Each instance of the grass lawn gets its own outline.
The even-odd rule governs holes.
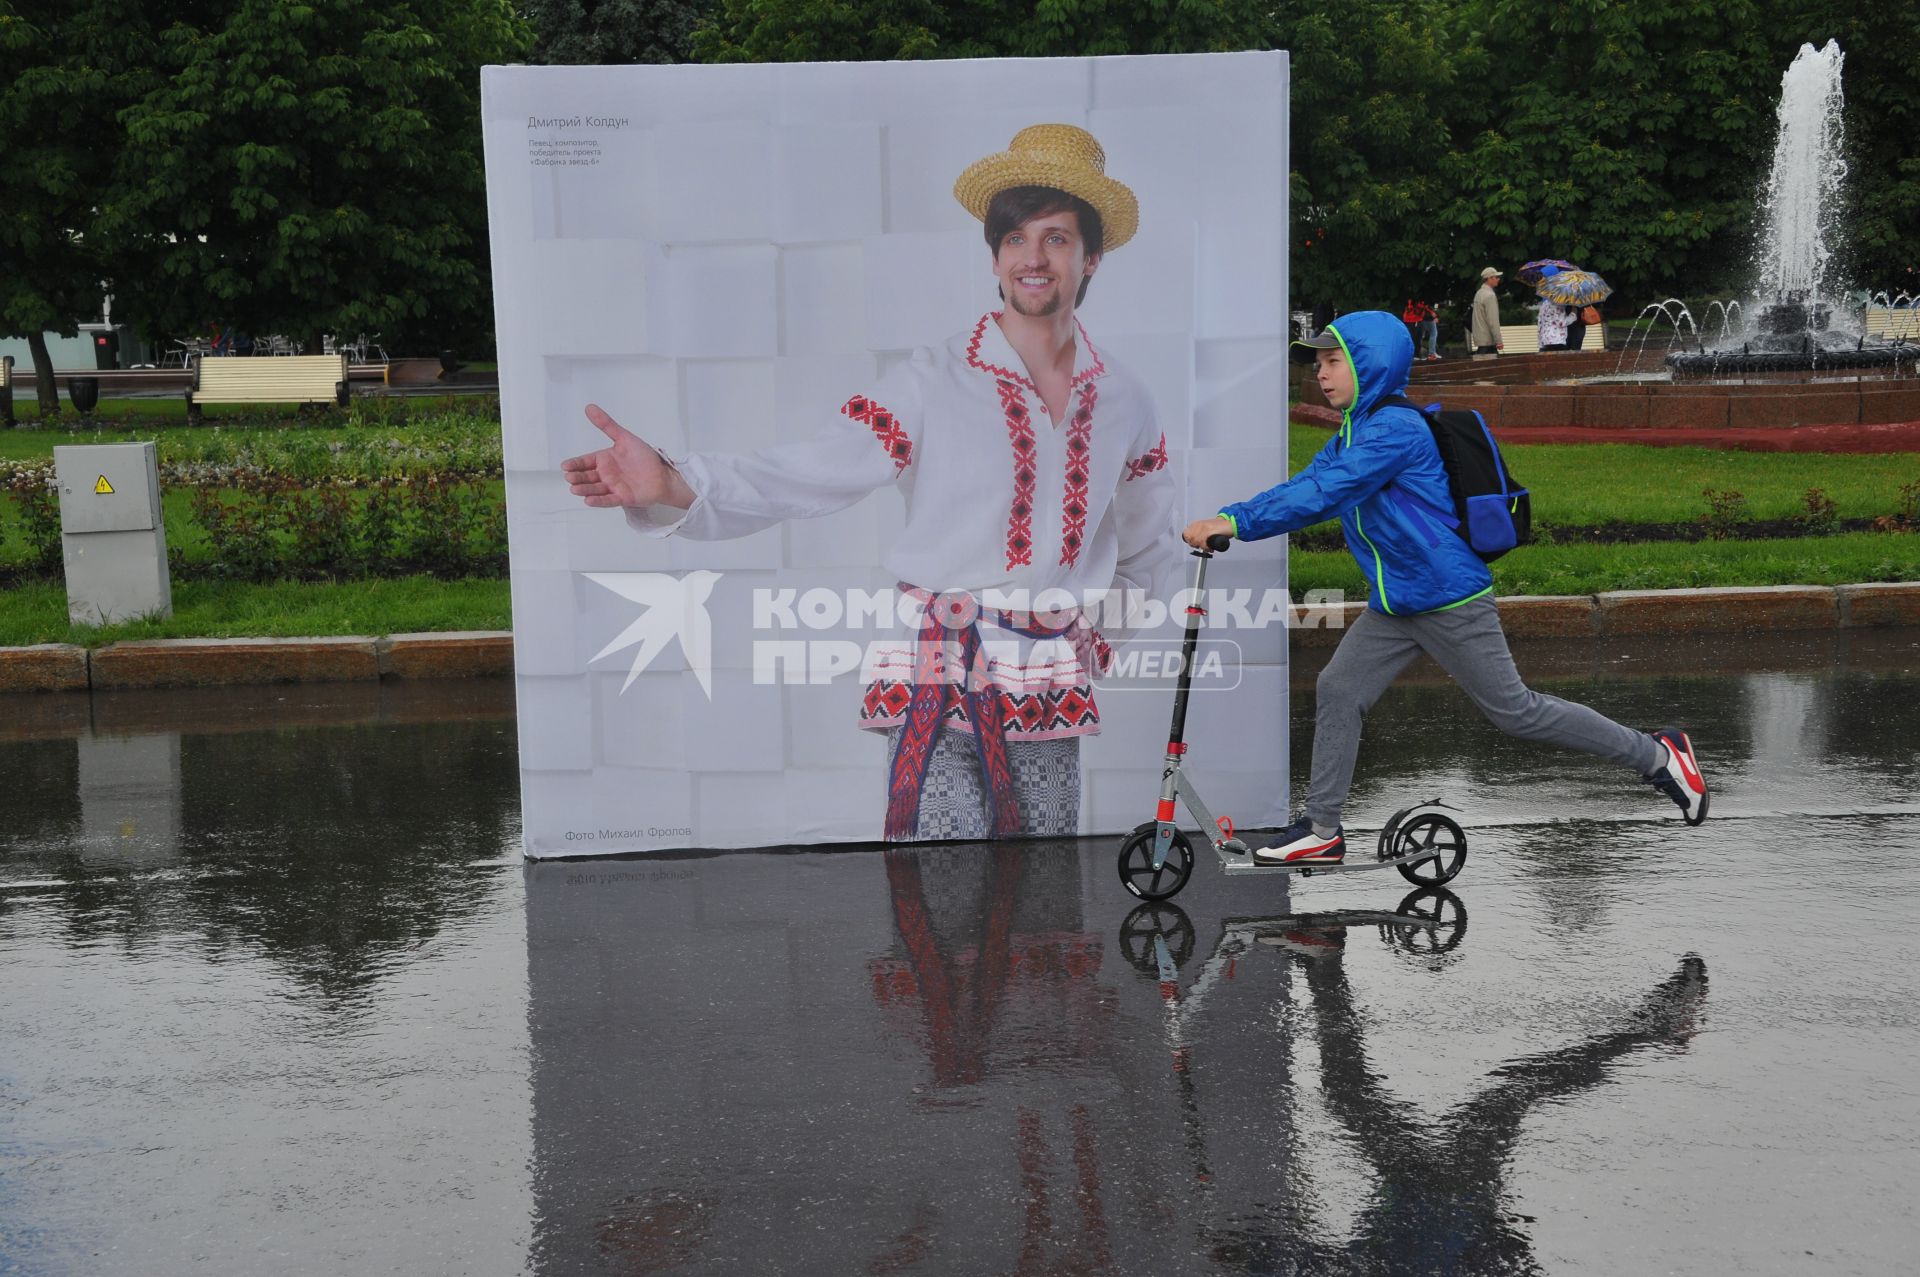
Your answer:
[[[207,426],[188,426],[187,405],[182,397],[123,399],[102,399],[89,422],[65,405],[62,412],[44,425],[35,401],[16,400],[17,428],[0,431],[0,460],[50,456],[53,445],[140,441],[154,438],[153,431],[165,427],[165,436],[227,433],[236,427],[275,430],[296,429],[321,433],[348,428],[352,420],[389,419],[398,423],[419,416],[435,415],[493,397],[490,391],[471,394],[445,394],[357,398],[351,411],[326,406],[304,409],[290,404],[218,404],[202,406]]]
[[[1741,542],[1533,545],[1517,548],[1491,566],[1499,595],[1590,594],[1609,590],[1798,584],[1823,585],[1920,580],[1920,535],[1909,533],[1857,533],[1832,536]],[[1354,602],[1365,598],[1366,582],[1346,551],[1298,551],[1290,555],[1289,582],[1293,590],[1340,589]]]
[[[1844,518],[1898,513],[1904,486],[1920,482],[1920,454],[1847,455],[1750,453],[1624,445],[1526,445],[1509,449],[1511,463],[1534,492],[1535,524],[1569,526],[1615,522],[1690,522],[1707,511],[1702,488],[1743,491],[1754,518],[1781,518],[1804,512],[1807,488],[1823,488]],[[58,583],[27,585],[0,593],[0,647],[46,642],[103,643],[131,637],[311,636],[509,628],[508,582],[414,578],[357,582],[245,584],[188,580],[175,583],[175,614],[169,621],[78,631],[66,622],[64,592]],[[1504,595],[1581,594],[1620,589],[1920,580],[1920,534],[1852,533],[1799,539],[1621,544],[1537,544],[1518,549],[1494,565],[1496,588]],[[1364,581],[1349,555],[1334,550],[1294,552],[1289,583],[1294,590],[1341,589],[1352,599],[1364,598]],[[203,538],[188,520],[184,491],[166,496],[168,539],[194,561],[207,553]],[[44,456],[64,432],[0,432],[0,457]],[[1296,426],[1291,429],[1291,467],[1299,470],[1328,438],[1329,432]],[[0,558],[20,553],[10,502],[0,501]],[[348,443],[387,427],[304,427]],[[187,449],[213,429],[180,427],[161,436]],[[1280,476],[1252,476],[1242,498]]]
[[[355,582],[241,584],[225,582],[176,582],[172,591],[174,612],[167,620],[135,622],[95,628],[73,626],[68,622],[65,588],[59,583],[25,585],[0,594],[0,647],[59,642],[95,646],[126,639],[194,637],[304,637],[383,634],[454,630],[505,630],[511,627],[508,582],[496,579],[443,581],[424,577]]]
[[[1514,473],[1531,491],[1534,524],[1577,526],[1625,522],[1690,522],[1709,511],[1703,489],[1744,493],[1753,519],[1778,519],[1805,513],[1807,490],[1819,487],[1834,502],[1838,518],[1875,517],[1899,512],[1903,485],[1920,485],[1920,453],[1857,454],[1765,453],[1680,447],[1648,447],[1628,444],[1508,445],[1501,449]],[[1290,465],[1298,472],[1325,443],[1332,432],[1295,424],[1290,427]]]
[[[509,585],[505,580],[412,578],[359,582],[246,584],[186,581],[174,585],[175,614],[170,620],[88,629],[67,624],[64,589],[58,583],[26,585],[0,593],[0,647],[64,641],[92,646],[129,638],[365,635],[444,630],[510,629]],[[1607,590],[1787,584],[1832,585],[1874,581],[1920,580],[1920,534],[1861,533],[1826,537],[1749,542],[1526,546],[1494,564],[1496,587],[1501,595],[1588,594]],[[1296,551],[1290,560],[1292,590],[1339,589],[1354,602],[1365,598],[1366,583],[1345,551]]]

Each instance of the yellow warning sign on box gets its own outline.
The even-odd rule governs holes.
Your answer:
[[[110,495],[114,493],[114,489],[105,475],[100,475],[97,480],[94,489],[95,494],[104,495]]]

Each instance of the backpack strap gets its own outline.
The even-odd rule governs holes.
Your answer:
[[[1462,523],[1454,511],[1441,508],[1390,480],[1386,487],[1387,496],[1404,509],[1413,506],[1442,522],[1447,528],[1457,531]],[[1440,404],[1435,403],[1424,409],[1403,395],[1393,395],[1376,402],[1375,407],[1402,407],[1417,412],[1432,427],[1434,414],[1440,410]],[[1437,544],[1437,540],[1429,540],[1429,545]]]
[[[1374,407],[1402,407],[1410,409],[1429,419],[1443,410],[1443,405],[1437,401],[1422,407],[1404,395],[1392,395],[1377,401]]]

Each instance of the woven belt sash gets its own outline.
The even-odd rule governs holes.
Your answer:
[[[975,751],[981,772],[983,803],[992,837],[1012,836],[1020,831],[1021,821],[1009,756],[1002,695],[985,668],[974,670],[982,651],[978,619],[963,627],[948,624],[931,592],[901,583],[900,588],[926,605],[916,643],[914,689],[889,772],[885,838],[894,842],[914,839],[924,786],[938,733],[947,711],[963,699],[974,730]],[[993,612],[990,619],[997,628],[1037,639],[1057,639],[1069,633],[1078,619],[1056,628],[1006,612]],[[960,680],[942,676],[935,666],[947,640],[956,638],[960,644]]]

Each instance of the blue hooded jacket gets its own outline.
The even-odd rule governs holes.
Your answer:
[[[1439,611],[1491,593],[1492,579],[1488,568],[1441,516],[1454,510],[1447,477],[1429,427],[1416,410],[1402,406],[1379,407],[1380,401],[1404,393],[1414,349],[1404,322],[1383,311],[1364,311],[1343,316],[1327,328],[1338,337],[1356,376],[1357,396],[1333,438],[1297,476],[1248,500],[1225,507],[1219,512],[1233,522],[1239,539],[1256,540],[1298,530],[1337,515],[1348,547],[1370,584],[1369,607],[1393,615]]]

